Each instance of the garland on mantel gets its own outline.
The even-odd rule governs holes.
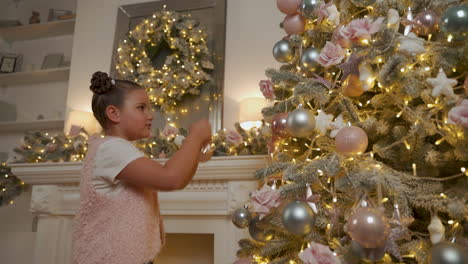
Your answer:
[[[88,145],[88,140],[89,136],[84,129],[73,125],[68,135],[62,132],[54,135],[42,132],[27,132],[20,145],[14,149],[14,154],[10,157],[6,163],[2,163],[0,170],[0,206],[6,204],[13,204],[13,198],[20,194],[24,187],[24,183],[11,173],[7,163],[28,163],[53,162],[65,162],[82,161],[86,154]],[[237,122],[234,130],[220,130],[213,136],[211,147],[214,156],[260,155],[264,155],[268,153],[267,142],[271,135],[271,131],[270,127],[265,125],[260,128],[253,128],[249,130],[243,130]],[[169,158],[179,149],[187,135],[186,129],[179,129],[171,125],[167,125],[162,131],[156,130],[153,137],[133,142],[148,158]]]

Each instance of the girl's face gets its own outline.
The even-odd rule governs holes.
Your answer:
[[[149,137],[151,136],[151,125],[153,118],[153,112],[147,93],[145,89],[136,89],[128,92],[125,98],[123,106],[120,112],[120,125],[127,139],[131,141]]]

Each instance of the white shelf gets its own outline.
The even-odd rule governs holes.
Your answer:
[[[20,26],[10,27],[4,28],[0,28],[0,37],[4,38],[8,42],[31,40],[42,38],[48,38],[57,36],[70,35],[74,33],[75,19],[71,19],[69,20],[55,21],[46,23],[38,24],[32,24]]]
[[[70,67],[62,67],[58,68],[42,70],[27,72],[3,73],[0,74],[0,86],[5,86],[27,84],[31,84],[45,82],[63,81],[67,81],[69,78]]]
[[[4,122],[0,122],[0,132],[24,132],[32,130],[46,130],[59,129],[63,129],[64,125],[64,120],[39,120],[35,121],[20,121]]]

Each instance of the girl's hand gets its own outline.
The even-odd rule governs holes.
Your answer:
[[[210,160],[214,152],[214,150],[215,149],[211,148],[210,144],[209,144],[202,148],[202,149],[199,156],[199,162],[206,162]]]
[[[202,146],[203,147],[210,143],[211,143],[211,136],[212,138],[211,131],[211,126],[208,120],[204,119],[196,122],[192,124],[189,130],[189,135],[196,139]]]

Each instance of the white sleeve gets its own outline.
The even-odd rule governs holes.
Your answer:
[[[98,149],[95,157],[94,172],[94,177],[103,179],[110,184],[117,184],[119,181],[116,177],[129,163],[137,159],[137,158],[144,157],[144,154],[139,150],[131,143],[124,139],[115,137],[108,140],[101,144]]]

